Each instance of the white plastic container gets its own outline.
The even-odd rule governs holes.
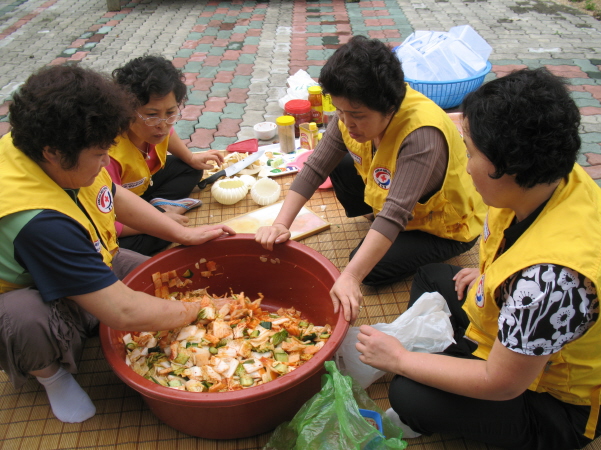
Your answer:
[[[482,58],[482,57],[473,51],[461,40],[454,40],[449,43],[448,47],[451,51],[450,53],[454,55],[466,71],[468,76],[471,76],[481,72],[486,66],[487,60]]]
[[[232,205],[243,199],[248,194],[249,187],[244,181],[238,177],[233,177],[231,178],[223,178],[214,183],[211,188],[211,192],[216,201],[225,205]]]
[[[450,81],[461,80],[481,73],[487,66],[487,61],[492,51],[491,47],[470,25],[464,25],[451,28],[450,32],[430,31],[416,31],[406,38],[404,42],[394,50],[401,63],[406,78],[427,82],[434,81]]]
[[[268,176],[259,180],[252,186],[251,191],[251,198],[258,204],[262,206],[266,206],[272,204],[278,200],[281,192],[281,188],[279,184]]]
[[[432,62],[436,62],[436,72],[437,80],[442,81],[447,81],[467,78],[473,74],[467,71],[463,66],[460,59],[453,52],[449,51],[449,47],[453,42],[452,38],[439,41],[424,53],[424,57],[429,61],[432,67]],[[471,52],[467,47],[463,46],[457,48],[466,49]]]
[[[469,25],[458,26],[453,27],[449,30],[449,34],[460,40],[469,47],[485,61],[487,61],[492,51],[492,47]]]

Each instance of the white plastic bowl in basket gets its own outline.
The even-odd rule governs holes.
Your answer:
[[[425,81],[415,80],[405,77],[405,81],[414,89],[420,92],[432,100],[439,106],[444,109],[452,108],[460,105],[466,95],[481,86],[486,76],[492,68],[492,64],[487,62],[486,67],[479,73],[464,79],[448,81]]]

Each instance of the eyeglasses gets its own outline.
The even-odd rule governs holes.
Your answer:
[[[147,126],[156,126],[160,124],[160,123],[164,121],[168,124],[173,124],[180,120],[182,116],[181,114],[175,114],[164,119],[157,117],[150,117],[146,118],[137,112],[136,112],[140,119],[144,121]]]

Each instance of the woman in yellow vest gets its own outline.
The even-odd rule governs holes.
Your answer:
[[[449,433],[507,449],[542,450],[583,448],[601,434],[599,418],[601,389],[601,329],[598,288],[601,284],[601,189],[576,162],[580,141],[579,133],[580,113],[562,80],[544,69],[522,70],[486,84],[463,100],[463,129],[469,157],[467,169],[489,210],[481,241],[479,269],[470,269],[435,263],[419,269],[412,287],[410,305],[425,292],[439,291],[449,304],[456,342],[440,354],[421,354],[409,352],[396,340],[367,326],[361,326],[357,346],[361,361],[397,375],[391,383],[389,397],[393,409],[387,413],[418,434]]]
[[[414,273],[418,266],[434,262],[441,262],[469,250],[475,243],[482,230],[485,207],[464,169],[466,161],[465,146],[457,129],[447,114],[433,102],[404,83],[403,71],[394,53],[382,42],[357,36],[338,49],[322,68],[319,80],[325,93],[329,93],[338,115],[328,127],[323,138],[294,181],[279,214],[272,225],[258,230],[256,240],[269,250],[290,237],[289,227],[300,209],[329,175],[336,194],[348,217],[368,216],[374,221],[365,238],[350,254],[351,261],[330,291],[336,311],[342,305],[346,320],[353,320],[357,317],[362,298],[360,283],[374,286],[396,282]]]
[[[14,96],[9,111],[12,131],[0,138],[0,330],[0,367],[18,389],[33,375],[45,387],[54,416],[65,423],[81,422],[95,415],[94,404],[72,375],[76,372],[85,339],[95,333],[100,321],[113,328],[124,330],[159,330],[180,327],[194,321],[199,311],[198,305],[185,305],[133,291],[120,281],[134,268],[149,258],[117,246],[114,216],[127,225],[163,239],[188,245],[200,244],[223,234],[236,234],[229,228],[221,225],[189,228],[175,222],[132,193],[113,183],[105,169],[109,162],[108,150],[118,135],[128,128],[131,117],[129,98],[109,78],[77,66],[50,66],[31,76]]]
[[[171,62],[160,56],[147,56],[134,59],[112,72],[114,80],[132,94],[135,109],[134,120],[127,132],[118,137],[115,144],[110,150],[111,163],[107,169],[113,181],[148,201],[159,210],[183,225],[189,221],[184,212],[201,205],[201,200],[187,198],[201,178],[204,170],[214,168],[209,162],[223,163],[223,157],[217,150],[192,153],[172,127],[181,118],[180,107],[187,98],[187,88],[183,81],[183,75]],[[165,248],[170,243],[118,223],[117,228],[120,246],[147,255],[151,255]]]

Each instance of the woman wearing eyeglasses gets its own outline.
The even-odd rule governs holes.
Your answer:
[[[202,177],[203,170],[214,168],[208,161],[223,164],[223,156],[216,150],[197,153],[191,152],[179,137],[172,126],[181,118],[179,107],[186,100],[187,88],[183,81],[183,75],[171,62],[160,56],[144,56],[133,60],[113,71],[113,79],[131,93],[136,107],[135,119],[126,133],[120,136],[110,151],[111,162],[108,170],[114,182],[135,193],[181,224],[189,222],[184,212],[201,205],[201,200],[186,198]],[[165,248],[170,243],[117,223],[120,246],[149,256]]]

